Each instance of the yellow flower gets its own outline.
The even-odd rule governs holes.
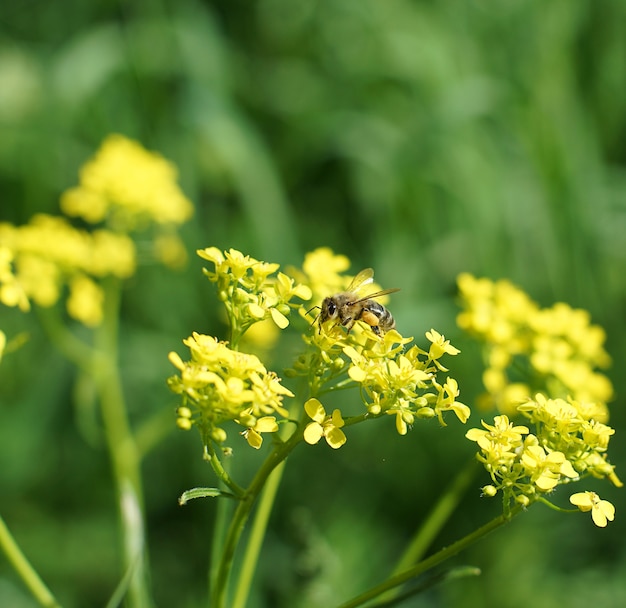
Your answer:
[[[15,276],[12,267],[13,257],[13,253],[8,247],[0,246],[0,303],[10,307],[17,306],[24,312],[28,311],[30,307],[29,301],[23,288]]]
[[[432,343],[428,353],[429,359],[435,362],[443,356],[443,354],[456,355],[460,353],[460,350],[451,345],[449,340],[446,340],[444,336],[432,328],[429,332],[426,332],[426,338]],[[447,371],[444,367],[441,371]]]
[[[522,436],[528,434],[529,430],[526,426],[514,425],[506,415],[502,415],[494,417],[494,424],[490,425],[483,421],[481,423],[485,430],[478,429],[474,428],[467,431],[466,436],[470,441],[476,441],[481,449],[486,450],[491,449],[492,444],[499,444],[507,449],[516,448],[522,443]]]
[[[307,286],[295,283],[293,279],[282,273],[272,276],[280,269],[278,264],[262,262],[233,249],[223,252],[213,246],[196,252],[200,257],[212,263],[215,269],[205,268],[204,273],[210,281],[217,284],[218,296],[225,304],[231,325],[234,343],[254,324],[270,318],[278,328],[285,329],[289,324],[288,315],[292,306],[297,306],[290,301],[294,298],[305,299],[311,297],[311,291]]]
[[[434,408],[441,424],[445,426],[442,413],[446,411],[453,411],[459,420],[463,423],[467,422],[471,412],[470,408],[466,405],[460,402],[456,401],[456,397],[460,394],[457,381],[453,378],[447,378],[444,385],[440,385],[433,379],[433,384],[438,390],[437,400]]]
[[[522,291],[507,281],[492,281],[463,274],[457,279],[464,309],[457,317],[458,325],[484,342],[488,367],[484,375],[484,383],[489,397],[478,400],[488,407],[496,406],[502,413],[514,413],[518,396],[538,391],[548,392],[550,396],[564,398],[570,396],[576,401],[596,403],[598,421],[605,422],[609,419],[606,404],[613,396],[613,388],[608,378],[595,369],[607,367],[611,360],[604,349],[605,333],[603,329],[591,324],[589,312],[558,303],[549,308],[541,308]],[[511,376],[525,366],[530,366],[536,385],[531,388],[518,382],[516,391],[510,391]]]
[[[313,421],[307,425],[304,431],[304,438],[306,442],[312,445],[318,443],[321,437],[325,437],[328,445],[334,449],[340,448],[348,440],[341,429],[345,424],[339,409],[335,409],[331,415],[327,415],[323,406],[319,400],[312,398],[305,403],[304,407],[306,412]]]
[[[275,373],[267,370],[256,356],[230,349],[227,344],[209,336],[195,333],[184,341],[191,351],[191,360],[185,362],[177,353],[171,352],[168,359],[180,373],[168,379],[168,386],[175,393],[181,396],[182,403],[178,410],[177,425],[182,428],[190,428],[192,416],[189,412],[195,412],[202,428],[207,428],[212,436],[226,440],[226,434],[222,427],[223,422],[231,420],[245,427],[244,435],[252,447],[259,447],[261,443],[260,432],[271,432],[274,427],[268,423],[276,415],[286,418],[289,414],[282,404],[284,397],[293,397],[293,393],[283,385]]]
[[[88,327],[94,327],[100,324],[102,320],[103,312],[102,308],[104,299],[104,294],[101,288],[95,282],[84,275],[77,274],[73,277],[70,283],[70,294],[67,301],[67,309],[70,316],[78,320]]]
[[[154,257],[159,261],[169,268],[174,269],[179,269],[185,266],[188,258],[187,251],[183,242],[177,234],[171,231],[155,235],[153,245]]]
[[[0,244],[11,250],[16,266],[14,289],[19,287],[22,307],[26,297],[41,307],[53,306],[59,299],[66,284],[70,289],[70,297],[67,306],[71,316],[90,326],[97,325],[101,319],[101,291],[95,280],[111,275],[121,278],[126,278],[132,275],[135,269],[135,251],[133,242],[129,237],[104,230],[99,230],[92,233],[74,228],[63,218],[37,214],[24,226],[16,227],[9,224],[0,224]]]
[[[591,511],[592,518],[596,526],[601,527],[606,527],[608,522],[614,520],[615,508],[613,504],[608,501],[602,499],[594,492],[587,491],[576,493],[570,496],[570,502],[579,508],[583,512]]]
[[[298,274],[298,278],[299,282],[309,285],[315,301],[321,300],[322,298],[342,290],[347,286],[349,279],[342,275],[350,266],[350,261],[346,256],[334,254],[330,248],[322,247],[306,254],[302,268],[303,272]]]
[[[174,165],[158,154],[146,150],[139,143],[120,135],[114,134],[105,139],[95,156],[82,167],[80,174],[80,185],[66,192],[61,198],[61,207],[67,215],[80,217],[89,222],[100,222],[108,218],[112,225],[128,230],[135,228],[147,219],[158,224],[180,224],[188,220],[194,211],[192,205],[177,185],[177,171]]]
[[[558,451],[548,452],[541,446],[537,445],[526,445],[520,459],[521,464],[524,466],[526,474],[530,477],[530,481],[535,484],[540,491],[545,492],[554,489],[563,476],[573,479],[577,478],[578,474],[574,469],[563,453]]]
[[[278,431],[278,425],[274,416],[265,416],[255,420],[254,426],[248,428],[241,432],[241,433],[247,441],[249,445],[255,449],[260,449],[263,441],[261,433],[272,433]]]

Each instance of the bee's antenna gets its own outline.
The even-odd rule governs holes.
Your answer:
[[[320,309],[321,311],[321,307],[317,305],[312,307],[308,310],[307,310],[305,314],[307,315],[311,313],[311,311],[315,309]]]
[[[320,311],[315,317],[311,323],[312,327],[317,321],[320,317],[321,313],[321,308],[320,306],[313,306],[305,313],[306,315],[310,314],[312,310],[317,309],[319,309]],[[320,326],[320,332],[321,330],[321,324]]]

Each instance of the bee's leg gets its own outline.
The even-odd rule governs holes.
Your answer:
[[[380,326],[379,328],[380,321],[379,317],[375,313],[365,307],[360,316],[361,320],[368,324],[377,335],[380,335]]]

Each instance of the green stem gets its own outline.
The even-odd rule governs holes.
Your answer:
[[[204,437],[205,445],[205,459],[209,462],[219,480],[227,487],[231,490],[236,497],[243,497],[246,491],[234,481],[222,464],[215,450],[211,441],[208,437]]]
[[[105,283],[106,292],[103,324],[94,332],[94,344],[97,354],[93,357],[91,370],[100,400],[105,436],[112,464],[114,479],[117,490],[122,533],[124,570],[132,570],[128,593],[128,606],[142,608],[151,604],[147,584],[145,552],[143,493],[140,468],[140,455],[129,424],[118,364],[119,309],[121,293],[119,281],[111,280]]]
[[[48,608],[60,608],[60,605],[51,592],[39,576],[19,547],[17,543],[11,534],[1,516],[0,517],[0,546],[14,568],[41,607]]]
[[[395,575],[378,585],[343,604],[338,608],[356,608],[419,575],[444,562],[508,522],[523,510],[522,505],[515,505],[508,516],[503,514],[495,518],[472,533],[438,552],[405,571]]]
[[[255,571],[270,515],[285,467],[285,459],[270,474],[261,494],[258,507],[255,514],[254,521],[247,544],[237,584],[232,608],[245,608]]]
[[[132,571],[128,595],[128,606],[142,608],[151,605],[148,591],[145,559],[144,520],[143,494],[140,467],[141,455],[130,428],[122,387],[118,359],[119,312],[121,296],[121,286],[119,280],[110,278],[104,282],[105,293],[103,323],[94,331],[94,346],[90,346],[72,334],[53,310],[42,311],[41,318],[45,328],[54,343],[65,356],[93,379],[100,402],[105,436],[112,465],[114,479],[117,490],[124,558],[124,572]]]
[[[440,498],[414,536],[412,540],[392,572],[392,576],[403,572],[419,561],[456,508],[460,501],[465,491],[473,479],[477,469],[477,462],[473,459],[467,466],[461,469],[446,491]]]
[[[265,461],[257,472],[245,494],[238,504],[230,524],[227,534],[222,555],[214,581],[211,607],[216,608],[223,608],[226,604],[228,582],[233,563],[235,551],[253,506],[271,473],[281,464],[300,441],[302,437],[301,429],[297,429],[287,442],[276,444]]]

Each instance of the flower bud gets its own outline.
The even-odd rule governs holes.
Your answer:
[[[176,423],[177,427],[182,430],[189,430],[192,426],[192,422],[190,418],[186,417],[181,417],[177,418]]]
[[[421,407],[421,408],[417,410],[416,415],[418,418],[425,419],[429,419],[435,416],[435,412],[433,408],[429,407]]]
[[[185,418],[189,419],[192,415],[191,411],[188,407],[182,406],[178,408],[177,408],[176,412],[179,417],[181,418]]]
[[[211,438],[218,443],[222,443],[226,440],[227,436],[226,432],[221,428],[217,427],[214,427],[211,431]]]
[[[276,309],[284,315],[287,316],[290,312],[290,308],[287,304],[283,303],[276,306]]]
[[[482,495],[488,497],[492,497],[496,495],[497,494],[497,490],[495,486],[491,485],[487,485],[482,488]]]

